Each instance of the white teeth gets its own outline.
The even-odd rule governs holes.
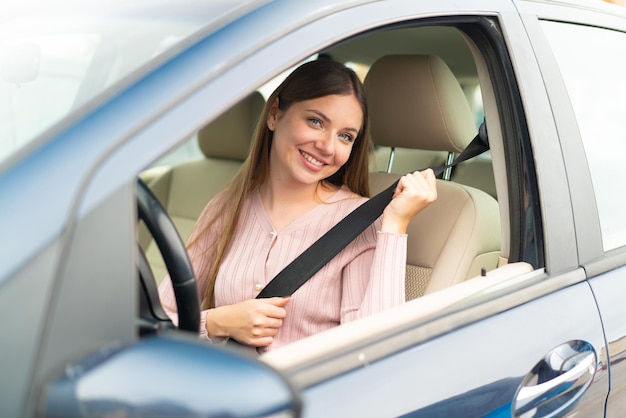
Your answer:
[[[317,166],[321,166],[320,167],[324,165],[324,163],[314,158],[310,155],[302,151],[300,151],[304,158],[311,163]]]

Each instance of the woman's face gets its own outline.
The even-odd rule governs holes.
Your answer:
[[[332,175],[348,160],[355,140],[363,123],[363,113],[357,98],[352,95],[331,95],[292,104],[286,111],[279,111],[277,102],[272,105],[267,121],[268,128],[274,132],[270,156],[270,175],[286,184],[316,185],[320,181]]]

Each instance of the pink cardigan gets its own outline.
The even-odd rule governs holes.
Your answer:
[[[287,315],[271,346],[265,349],[271,349],[405,302],[405,273],[407,236],[403,234],[392,234],[377,232],[380,227],[380,219],[367,229],[296,292],[286,306]],[[278,233],[274,231],[258,192],[253,192],[244,204],[237,230],[217,276],[215,288],[215,306],[222,306],[254,298],[266,284],[288,264],[327,231],[366,199],[354,194],[344,187],[327,202],[316,207],[304,216],[295,220]],[[199,293],[203,294],[210,261],[202,257],[203,251],[213,238],[213,234],[204,234],[188,251],[198,282]],[[160,297],[165,311],[177,324],[176,306],[170,280],[166,276],[159,288]],[[194,227],[190,240],[199,233],[215,209],[211,201],[205,208]],[[206,338],[205,317],[207,311],[202,311],[200,336]]]

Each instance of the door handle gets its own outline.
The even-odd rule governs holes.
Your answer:
[[[528,412],[536,410],[537,414],[531,412],[530,416],[553,416],[562,412],[578,400],[590,385],[595,374],[597,366],[597,356],[594,349],[589,343],[581,341],[570,341],[552,350],[539,362],[523,380],[514,398],[513,411],[515,417],[525,416]]]

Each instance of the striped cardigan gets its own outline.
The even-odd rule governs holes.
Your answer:
[[[359,236],[297,291],[286,306],[287,315],[272,345],[264,350],[274,348],[345,323],[403,303],[405,298],[406,235],[377,232],[380,227],[380,219]],[[222,306],[254,298],[266,284],[288,264],[333,226],[365,200],[343,187],[326,202],[319,205],[278,232],[274,230],[257,191],[252,193],[244,203],[239,223],[228,251],[220,268],[215,285],[215,305]],[[203,257],[204,250],[214,237],[206,232],[188,250],[198,281],[199,292],[203,293],[210,261]],[[177,323],[176,306],[170,280],[166,277],[158,289],[165,312]],[[194,227],[190,241],[198,235],[215,210],[215,198],[205,208]],[[201,315],[202,320],[200,336],[207,339],[204,310]]]

